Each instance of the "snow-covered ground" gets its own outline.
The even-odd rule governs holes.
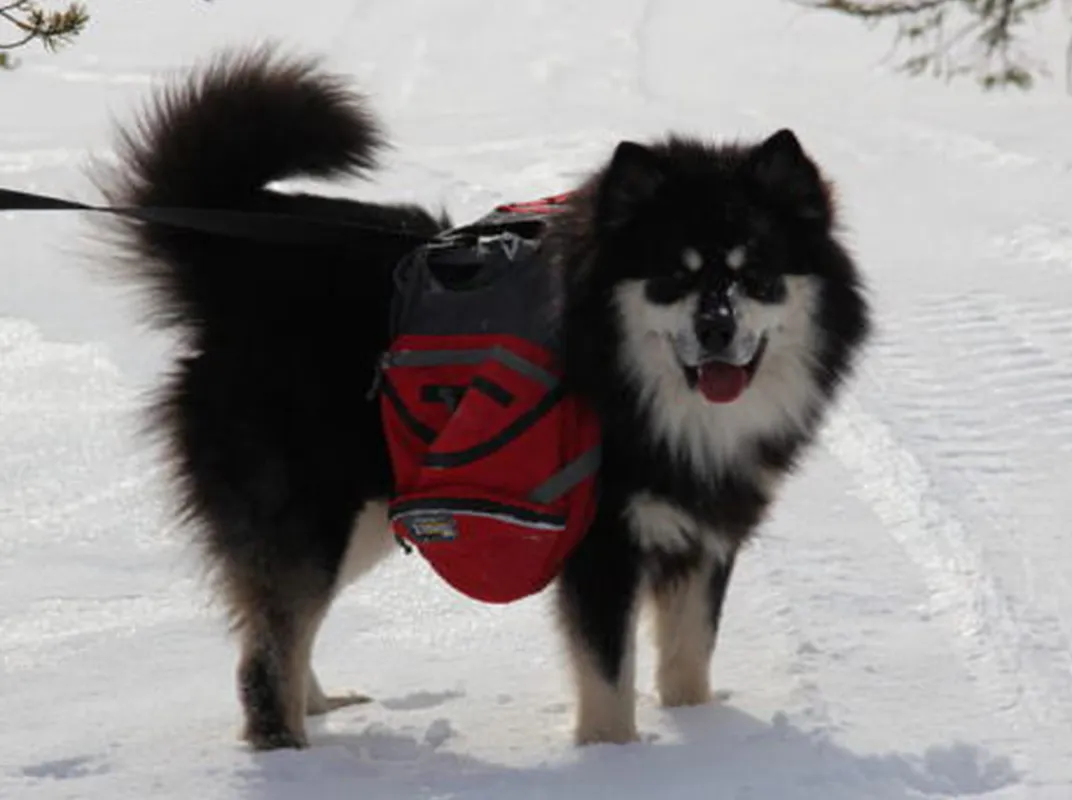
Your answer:
[[[1072,799],[1072,152],[1072,100],[1048,83],[1031,95],[982,96],[970,85],[908,80],[882,64],[889,34],[798,9],[783,0],[404,0],[306,0],[302,3],[109,0],[92,5],[95,23],[78,44],[56,56],[28,53],[20,71],[0,75],[0,185],[96,200],[82,170],[90,157],[107,157],[111,119],[126,119],[155,79],[222,45],[271,37],[327,55],[329,65],[351,71],[376,98],[398,145],[386,174],[365,193],[442,203],[463,220],[498,202],[559,191],[621,139],[672,128],[719,137],[762,134],[791,125],[840,184],[850,241],[871,279],[881,329],[861,375],[737,575],[714,669],[720,704],[669,714],[653,702],[649,649],[641,650],[641,745],[576,749],[569,744],[572,698],[544,596],[504,609],[472,604],[440,585],[418,559],[398,557],[343,597],[327,624],[316,656],[324,683],[377,698],[313,724],[313,750],[253,756],[238,743],[230,646],[179,531],[168,521],[153,453],[136,437],[140,397],[164,362],[168,341],[144,333],[129,297],[93,278],[86,260],[88,225],[72,215],[0,215],[0,798],[38,799],[389,798],[520,800],[610,797],[824,800],[968,797],[1044,800]]]

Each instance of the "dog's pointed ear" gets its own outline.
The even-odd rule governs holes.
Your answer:
[[[832,214],[829,190],[814,162],[808,157],[795,134],[790,129],[781,129],[769,137],[755,148],[748,163],[752,178],[773,198],[786,202],[798,216],[804,219],[828,224]]]
[[[639,206],[655,194],[666,178],[664,167],[659,155],[644,145],[630,141],[622,141],[617,146],[599,186],[597,211],[599,219],[605,227],[613,228],[621,226],[630,220]]]

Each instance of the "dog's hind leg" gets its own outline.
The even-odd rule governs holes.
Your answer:
[[[369,701],[367,696],[355,693],[331,696],[324,693],[312,667],[311,659],[317,634],[337,593],[372,568],[395,549],[383,502],[369,501],[359,513],[342,557],[334,571],[312,561],[305,568],[285,559],[274,559],[268,570],[254,581],[244,582],[240,572],[229,575],[231,601],[236,610],[242,645],[238,673],[239,692],[246,718],[245,737],[256,750],[306,746],[304,716],[324,714],[332,710]]]
[[[336,577],[335,588],[336,594],[370,570],[395,550],[397,546],[388,521],[386,504],[379,501],[369,501],[359,515]],[[324,692],[312,666],[311,661],[313,639],[310,637],[307,658],[309,662],[306,679],[306,714],[310,716],[321,715],[343,707],[370,702],[371,698],[358,692],[339,695],[328,695]],[[323,619],[323,615],[316,621],[317,627]]]
[[[260,586],[247,586],[237,599],[236,628],[242,643],[237,673],[238,692],[245,718],[243,736],[255,750],[307,746],[304,723],[310,655],[315,634],[331,600],[331,581],[316,569],[291,572],[281,580],[277,576]]]
[[[301,501],[294,492],[284,495],[292,501],[280,507],[280,515],[266,514],[261,506],[243,505],[244,513],[232,515],[232,537],[226,550],[218,547],[217,567],[221,584],[241,646],[236,681],[245,719],[243,736],[255,750],[306,747],[305,717],[361,701],[360,696],[325,697],[311,669],[311,659],[317,634],[341,586],[351,577],[356,551],[361,551],[363,567],[370,568],[386,551],[385,536],[362,538],[364,514],[359,515],[357,526],[349,514],[328,515]],[[259,523],[241,529],[236,521],[249,518]],[[225,541],[221,533],[214,538],[217,546]]]
[[[328,695],[324,692],[314,671],[310,667],[307,676],[306,711],[307,716],[319,716],[344,707],[372,702],[372,698],[366,695],[354,692],[340,695]]]
[[[343,707],[370,702],[372,700],[368,696],[352,692],[339,695],[329,695],[324,692],[312,666],[312,655],[316,637],[327,611],[307,621],[299,641],[299,650],[295,657],[305,664],[305,698],[304,715],[309,716],[320,716]]]
[[[185,361],[157,410],[157,423],[168,436],[185,513],[199,523],[196,529],[208,571],[213,575],[240,645],[237,673],[237,692],[245,717],[244,736],[255,750],[306,746],[305,718],[308,711],[319,712],[353,702],[353,698],[326,698],[311,673],[310,662],[317,633],[341,585],[388,553],[386,526],[362,525],[362,520],[385,516],[367,511],[382,506],[368,497],[385,495],[386,456],[378,447],[364,447],[366,428],[375,432],[379,422],[371,413],[361,420],[349,411],[360,402],[346,394],[352,384],[301,392],[303,372],[282,359],[287,349],[264,346],[265,353],[273,353],[269,369],[244,348],[231,353],[221,344]]]
[[[684,573],[664,577],[653,584],[655,642],[657,649],[657,687],[662,705],[670,707],[704,704],[710,700],[710,663],[715,647],[725,594],[734,564],[734,556],[719,558],[710,555]]]

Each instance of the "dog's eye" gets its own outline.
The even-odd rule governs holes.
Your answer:
[[[783,277],[775,273],[754,269],[746,269],[741,274],[741,284],[747,294],[755,300],[766,303],[775,303],[780,302],[785,298],[786,289]]]

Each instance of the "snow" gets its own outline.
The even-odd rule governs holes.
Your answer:
[[[1028,95],[982,95],[969,84],[900,77],[883,61],[890,35],[776,0],[536,0],[532,2],[307,0],[299,8],[283,3],[112,0],[94,5],[95,22],[80,42],[57,55],[27,52],[20,70],[0,76],[0,185],[94,200],[83,170],[90,158],[107,158],[112,121],[128,119],[153,82],[221,45],[273,37],[352,73],[376,100],[398,144],[386,173],[362,193],[442,204],[463,220],[496,203],[560,191],[624,137],[639,138],[671,128],[720,137],[752,136],[790,125],[839,183],[849,241],[871,279],[880,330],[862,371],[734,579],[713,671],[721,700],[708,707],[668,713],[654,703],[649,646],[640,649],[640,744],[576,749],[569,742],[573,700],[545,595],[502,609],[470,603],[439,583],[416,557],[397,557],[342,597],[324,628],[316,658],[326,688],[367,692],[376,700],[313,723],[311,750],[252,755],[235,739],[234,654],[180,529],[171,522],[153,450],[137,435],[144,392],[165,364],[169,340],[145,332],[129,295],[93,275],[86,221],[69,214],[0,214],[0,742],[0,798],[170,798],[394,798],[520,800],[625,797],[821,800],[979,797],[1036,800],[1072,798],[1072,351],[1071,102],[1055,79]],[[1059,74],[1061,44],[1044,24],[1037,31]]]

